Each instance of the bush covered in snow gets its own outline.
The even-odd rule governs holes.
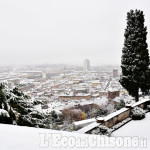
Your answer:
[[[140,120],[144,118],[145,118],[145,111],[142,109],[138,107],[134,107],[136,108],[132,109],[131,113],[132,113],[131,117],[132,115],[132,119],[136,120]]]
[[[147,108],[150,112],[150,105],[147,105]]]
[[[120,102],[116,107],[117,110],[119,110],[124,107],[125,107],[125,102],[122,98],[120,101]]]
[[[108,113],[108,111],[105,106],[103,106],[97,110],[97,116],[106,116]]]
[[[7,111],[3,109],[0,109],[0,122],[3,123],[8,123],[10,119],[10,117]]]
[[[105,116],[112,113],[116,111],[116,110],[113,103],[109,103],[106,105],[101,105],[99,109],[97,110],[95,118],[96,117],[101,116]]]
[[[108,137],[111,133],[112,129],[109,128],[105,126],[99,125],[98,127],[91,132],[91,134],[102,135],[108,135]]]
[[[7,85],[2,83],[0,85],[0,113],[0,123],[13,124],[21,125],[22,126],[28,126],[46,128],[50,128],[51,118],[51,114],[45,114],[41,112],[40,112],[36,109],[35,104],[39,104],[40,103],[37,99],[36,103],[35,100],[30,99],[30,97],[22,92],[17,89],[19,88],[15,87],[14,89],[9,89]]]

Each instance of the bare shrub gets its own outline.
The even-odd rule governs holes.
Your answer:
[[[68,121],[69,122],[77,121],[81,120],[82,112],[80,109],[76,109],[68,108],[67,109],[63,109],[62,111],[62,115],[63,119]]]

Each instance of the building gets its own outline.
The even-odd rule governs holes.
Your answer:
[[[84,59],[84,70],[85,72],[90,70],[90,62],[87,58],[85,61]]]
[[[118,69],[114,68],[113,71],[113,76],[114,78],[118,77]]]
[[[8,81],[8,85],[11,86],[17,86],[15,85],[20,84],[20,80],[22,80],[18,78],[15,78],[11,79],[6,80]]]
[[[102,91],[99,91],[99,95],[100,97],[104,96],[108,96],[108,92],[104,90],[100,90]]]
[[[88,94],[84,93],[81,93],[75,94],[72,92],[65,94],[61,94],[59,97],[60,100],[79,100],[83,99],[90,100],[91,99],[91,95],[87,93]]]
[[[98,80],[93,80],[95,81],[91,81],[92,86],[95,87],[101,84],[102,83]]]
[[[30,90],[31,89],[35,88],[35,85],[31,83],[27,83],[29,84],[25,84],[21,86],[19,88],[18,87],[19,91],[25,92]]]
[[[120,93],[120,92],[117,88],[109,87],[108,92],[108,99],[110,100],[116,98],[114,97],[119,97]]]
[[[42,72],[42,79],[46,79],[46,73],[44,69]]]

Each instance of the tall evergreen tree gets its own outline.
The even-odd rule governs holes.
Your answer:
[[[137,10],[131,10],[131,11],[127,13],[127,28],[126,26],[124,37],[125,37],[123,50],[122,51],[122,58],[121,62],[122,74],[120,81],[121,85],[128,91],[130,95],[134,96],[136,101],[140,100],[139,99],[139,88],[144,93],[148,92],[150,84],[149,79],[150,72],[149,69],[149,57],[148,46],[146,42],[147,36],[147,27],[144,26],[144,16],[143,11]]]

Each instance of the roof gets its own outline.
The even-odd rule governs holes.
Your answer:
[[[109,92],[113,92],[118,91],[118,89],[114,87],[109,87],[108,90]]]

